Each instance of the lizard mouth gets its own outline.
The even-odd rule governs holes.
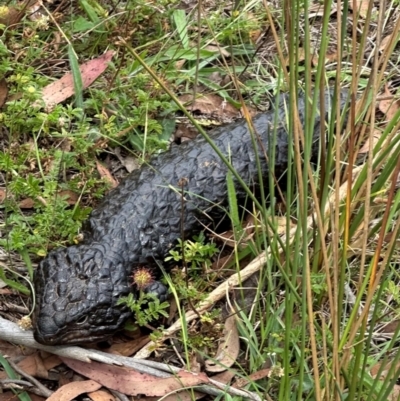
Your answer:
[[[34,333],[34,337],[37,342],[44,345],[73,345],[93,343],[103,341],[108,337],[112,335],[112,333],[106,333],[104,332],[96,334],[90,333],[90,330],[70,330],[64,333],[50,333],[52,334],[40,332],[40,329],[36,329]]]
[[[47,316],[40,316],[35,319],[36,325],[35,323],[34,337],[37,342],[44,345],[72,345],[93,343],[105,340],[117,331],[118,327],[111,325],[105,325],[89,327],[87,325],[83,326],[83,323],[87,323],[88,317],[84,320],[68,326],[66,325],[60,327],[55,320]]]

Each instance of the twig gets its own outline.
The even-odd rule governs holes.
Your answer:
[[[53,393],[46,389],[46,392],[42,392],[39,388],[34,387],[32,383],[29,382],[24,380],[14,379],[2,379],[4,380],[0,380],[0,389],[2,390],[6,389],[22,391],[28,391],[35,394],[39,396],[48,398],[48,393],[52,394]]]
[[[16,379],[3,379],[1,380],[0,381],[0,388],[3,389],[23,389],[27,387],[31,387],[33,385],[32,384],[24,380]]]
[[[16,364],[9,358],[7,360],[9,364],[13,369],[14,370],[23,377],[24,377],[42,393],[40,394],[46,397],[46,398],[50,397],[53,393],[52,391],[46,388],[46,387],[33,377],[24,371]],[[31,388],[30,391],[32,390]]]
[[[85,362],[91,362],[92,360],[109,364],[114,364],[119,365],[121,364],[112,359],[105,355],[99,355],[95,350],[88,350],[74,346],[48,346],[40,344],[34,340],[32,332],[22,330],[18,325],[0,317],[0,339],[16,344],[38,349],[46,351],[53,354],[78,360]]]
[[[28,308],[24,306],[17,305],[10,303],[4,302],[0,308],[1,309],[8,312],[16,312],[25,315],[27,315],[29,312]]]

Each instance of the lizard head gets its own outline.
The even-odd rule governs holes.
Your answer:
[[[128,275],[122,261],[120,255],[113,254],[102,245],[96,244],[87,245],[83,244],[52,251],[40,264],[35,272],[34,283],[36,294],[36,306],[33,320],[34,326],[34,337],[40,343],[48,345],[89,343],[103,340],[123,327],[124,322],[130,317],[131,313],[126,306],[117,304],[119,297],[128,295],[131,289],[128,282]]]

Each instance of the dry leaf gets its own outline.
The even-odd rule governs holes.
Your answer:
[[[35,353],[25,358],[17,364],[22,370],[28,374],[39,378],[48,379],[48,369],[44,365],[44,363],[39,353]],[[55,365],[51,367],[61,364],[61,360],[57,357],[58,363]]]
[[[21,360],[17,365],[25,372],[30,375],[44,379],[48,379],[48,370],[49,370],[61,364],[63,362],[56,355],[48,354],[43,358],[37,351]],[[6,378],[6,374],[4,372],[0,372],[0,379]],[[6,352],[7,356],[11,353]]]
[[[186,62],[186,60],[184,59],[180,59],[182,60],[178,60],[175,64],[175,69],[178,70],[182,69],[182,68]]]
[[[218,382],[226,384],[229,384],[234,377],[235,377],[237,373],[235,369],[228,369],[230,370],[226,370],[223,372],[218,373],[212,376],[212,379]]]
[[[308,12],[308,15],[309,19],[313,19],[316,17],[322,17],[325,15],[325,11],[324,7],[321,3],[317,2],[315,3],[310,5]],[[334,10],[334,7],[331,7],[331,11],[330,16]]]
[[[260,38],[263,32],[261,29],[256,29],[258,30],[253,30],[249,31],[249,35],[250,39],[254,45],[255,45]]]
[[[262,369],[262,370],[255,372],[249,376],[245,378],[239,379],[234,383],[233,387],[237,388],[241,388],[247,385],[252,382],[268,377],[271,371],[271,369]]]
[[[7,98],[8,93],[8,89],[7,82],[5,78],[1,78],[3,79],[0,79],[0,108],[3,106]]]
[[[190,103],[186,107],[189,111],[198,112],[202,114],[209,115],[214,117],[218,117],[222,120],[231,120],[240,116],[240,112],[233,106],[224,99],[218,95],[210,94],[204,96],[198,97],[193,103],[193,96],[190,94],[179,96],[179,100],[184,106],[186,103]]]
[[[116,343],[112,344],[112,345],[108,351],[108,352],[125,356],[130,356],[134,354],[150,341],[149,337],[147,336],[142,336],[142,337],[129,341],[122,343]]]
[[[108,392],[103,390],[99,390],[91,393],[88,393],[89,398],[94,401],[116,401],[115,397]]]
[[[11,343],[3,340],[0,340],[0,354],[2,355],[6,355],[11,358],[15,358],[18,357],[19,359],[29,353],[29,351],[36,352],[33,350],[22,349],[22,347],[18,347]],[[6,374],[3,370],[0,373],[0,379],[2,379],[7,378]],[[12,290],[11,292],[8,288],[5,290],[6,294],[12,294]]]
[[[28,16],[31,21],[37,21],[45,17],[44,11],[42,11],[41,7],[41,3],[42,2],[38,1],[30,7]]]
[[[382,133],[379,129],[375,129],[373,133],[372,144],[373,145],[372,148],[374,148],[379,140],[380,136],[381,138]],[[365,154],[369,152],[370,146],[370,142],[368,138],[364,144],[360,149],[358,153],[361,154]]]
[[[70,205],[74,205],[78,202],[79,198],[79,195],[76,193],[70,190],[62,190],[57,193],[57,196],[64,199]]]
[[[381,100],[379,103],[379,109],[384,115],[385,113],[386,119],[387,121],[391,121],[399,109],[400,107],[400,100],[394,100],[394,97],[390,92],[386,84],[385,86],[385,93],[384,95],[389,99]]]
[[[384,52],[384,51],[389,44],[391,40],[392,35],[391,34],[387,36],[381,41],[381,43],[379,49],[380,52]]]
[[[68,190],[61,190],[63,191],[59,191],[57,195],[65,200],[66,200],[69,205],[75,205],[79,199],[79,195],[76,193],[72,191]]]
[[[162,401],[190,401],[194,399],[199,399],[203,398],[207,395],[206,394],[194,391],[195,392],[184,390],[166,396],[162,397]],[[161,397],[144,397],[146,398],[141,398],[142,401],[159,401]]]
[[[0,19],[0,24],[2,24],[6,26],[7,27],[11,27],[16,24],[21,20],[24,15],[26,11],[25,12],[21,12],[16,9],[16,8],[12,7],[8,7],[8,9],[2,15]],[[25,10],[29,9],[25,6]],[[1,31],[0,31],[1,34],[3,32]]]
[[[183,143],[186,140],[190,139],[194,139],[198,134],[198,130],[191,125],[190,125],[185,122],[181,122],[183,123],[178,124],[177,129],[174,135],[174,139],[175,139],[181,138]]]
[[[206,46],[205,45],[204,49],[212,52],[218,53],[225,57],[230,57],[231,55],[229,52],[222,47],[217,47],[219,46],[212,44],[210,44]]]
[[[220,234],[213,234],[212,237],[223,241],[224,246],[229,246],[233,248],[237,245],[240,249],[246,246],[253,236],[255,225],[254,220],[254,216],[250,214],[246,218],[244,222],[243,220],[242,227],[243,231],[240,238],[235,238],[234,230],[229,230],[224,232]]]
[[[394,335],[394,334],[397,330],[400,323],[400,320],[398,319],[385,324],[381,329],[380,327],[379,333],[391,334]]]
[[[96,161],[96,166],[99,173],[101,177],[102,178],[107,182],[109,183],[112,188],[114,188],[118,186],[118,183],[113,177],[107,168],[103,166],[100,162]]]
[[[63,362],[70,368],[78,373],[97,381],[101,383],[106,387],[123,393],[129,395],[135,396],[140,394],[144,394],[150,396],[163,396],[178,389],[196,386],[202,384],[206,384],[209,382],[208,377],[204,374],[193,374],[189,372],[183,371],[178,372],[175,376],[168,378],[159,378],[146,374],[140,373],[132,369],[124,367],[106,365],[96,362],[87,363],[66,358],[62,358]]]
[[[19,202],[19,207],[22,209],[32,209],[34,205],[34,201],[30,198],[26,198]]]
[[[225,335],[220,339],[220,343],[215,357],[213,360],[207,360],[205,363],[205,367],[207,372],[220,372],[224,371],[235,363],[236,360],[239,353],[240,346],[239,345],[239,337],[236,324],[236,320],[235,316],[231,316],[226,319],[223,334]]]
[[[0,203],[1,203],[5,200],[6,196],[6,190],[4,189],[0,189]]]
[[[326,54],[325,57],[325,64],[334,62],[339,60],[338,59],[339,53],[335,52],[336,53]],[[315,68],[318,64],[319,59],[319,55],[318,54],[314,54],[312,58],[312,63]],[[342,53],[342,57],[346,57],[347,53]]]
[[[280,236],[284,235],[286,234],[286,230],[287,222],[288,217],[282,216],[276,216],[272,219],[272,222],[274,222],[276,229],[277,234]],[[290,219],[289,222],[289,230],[295,227],[295,225]],[[271,235],[273,235],[272,230],[271,231]]]
[[[210,271],[214,272],[220,270],[222,270],[229,262],[233,260],[235,256],[233,252],[232,254],[224,256],[225,257],[218,257],[216,261],[214,261],[210,267]]]
[[[297,51],[298,51],[298,62],[301,62],[305,60],[305,49],[301,47],[299,47]],[[288,66],[290,65],[289,55],[285,59],[285,65]]]
[[[357,6],[357,10],[354,10],[353,7],[353,1],[352,1],[349,2],[349,9],[353,11],[354,13],[358,12],[360,17],[364,19],[367,17],[368,8],[369,6],[370,0],[355,0]]]
[[[130,173],[135,170],[140,168],[140,164],[137,157],[134,157],[128,154],[127,156],[123,156],[121,153],[121,149],[120,147],[116,147],[114,151],[118,159],[126,169],[129,173]]]
[[[52,106],[65,100],[74,94],[74,86],[72,73],[69,72],[60,79],[50,84],[43,89],[42,94],[42,99],[46,106]],[[109,51],[99,57],[91,60],[81,65],[80,70],[82,78],[83,88],[87,88],[89,86],[105,71],[115,52],[113,51]]]
[[[389,394],[387,400],[390,401],[398,401],[400,398],[400,385],[396,384],[393,387],[392,391]]]
[[[88,380],[84,381],[77,381],[69,383],[63,386],[53,393],[46,401],[70,401],[80,395],[85,393],[89,393],[101,389],[102,385],[92,380]]]
[[[388,359],[383,366],[383,369],[380,377],[378,378],[383,382],[387,377],[390,370],[392,374],[398,371],[400,365],[398,361],[393,367],[395,361]],[[400,391],[400,386],[396,384],[395,384],[391,392],[387,398],[387,400],[392,400],[394,401],[399,399]],[[378,363],[371,368],[370,373],[374,379],[377,375],[382,366],[383,362],[382,363]],[[388,378],[391,380],[393,377]]]

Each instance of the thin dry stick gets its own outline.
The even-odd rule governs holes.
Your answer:
[[[41,383],[32,376],[28,374],[23,370],[16,364],[8,358],[7,360],[8,362],[12,368],[14,370],[19,374],[27,379],[33,385],[37,387],[42,395],[46,397],[50,397],[53,393],[54,392],[48,389]]]
[[[371,107],[371,114],[370,125],[372,128],[371,133],[369,136],[369,142],[368,161],[367,165],[368,169],[365,207],[364,226],[368,228],[371,202],[371,191],[372,181],[371,179],[373,171],[373,156],[374,144],[373,129],[375,126],[375,107]],[[371,77],[372,89],[372,99],[376,99],[378,90],[377,86],[378,82],[376,79],[376,74],[379,70],[379,48],[381,44],[384,20],[384,13],[379,13],[378,18],[378,24],[376,41],[375,56],[373,60],[373,65]],[[368,241],[368,230],[365,230],[364,234],[362,252],[362,261],[361,265],[364,266]],[[374,283],[376,271],[376,267],[373,266],[370,279],[371,279],[370,284]],[[385,1],[380,0],[380,6],[385,8]],[[384,222],[382,222],[382,228],[385,228]],[[380,247],[376,250],[380,253]],[[371,3],[369,7],[372,7]]]
[[[327,280],[329,305],[331,311],[333,338],[332,342],[333,346],[332,359],[332,388],[334,388],[336,378],[341,378],[340,369],[340,360],[338,350],[340,340],[338,316],[338,290],[339,256],[339,216],[340,201],[338,197],[340,188],[341,174],[341,136],[337,134],[335,145],[335,169],[336,173],[334,178],[335,198],[333,207],[332,226],[338,228],[333,230],[332,241],[332,250],[333,262],[330,266],[324,262]],[[343,54],[343,50],[341,46],[342,40],[341,32],[342,28],[342,18],[341,3],[339,0],[336,5],[337,9],[337,26],[338,60],[342,60]],[[336,133],[340,133],[340,102],[338,101],[336,105]],[[341,84],[340,79],[336,79],[335,85],[336,93],[340,93],[341,89]],[[336,76],[341,77],[341,63],[338,61],[336,69]],[[326,252],[326,244],[323,238],[321,240],[323,252]],[[334,400],[339,401],[340,397],[339,393],[335,392]],[[326,380],[328,386],[331,380]],[[330,393],[327,387],[327,394],[331,394]]]

